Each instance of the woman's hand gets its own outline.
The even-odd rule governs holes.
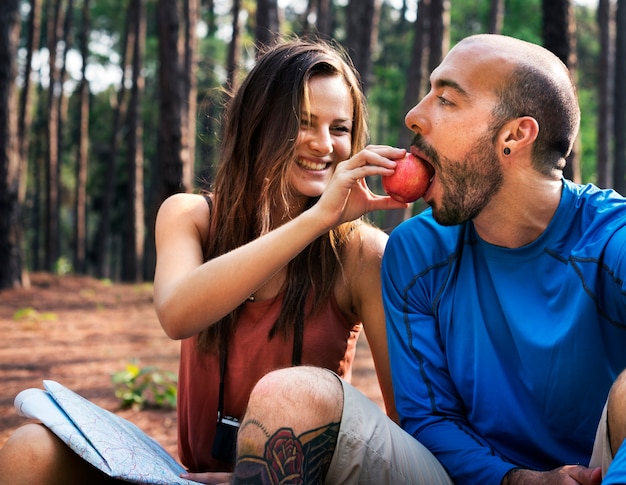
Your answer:
[[[364,214],[375,210],[398,209],[407,208],[408,204],[396,201],[387,196],[377,195],[372,192],[367,185],[365,178],[373,175],[390,176],[397,165],[396,161],[405,155],[406,150],[387,146],[370,145],[349,159],[339,163],[336,168],[332,178],[315,207],[320,212],[319,217],[328,221],[328,227],[333,227],[339,224],[356,219]]]
[[[181,479],[182,478],[200,483],[212,485],[229,485],[232,473],[220,472],[206,472],[204,473],[186,473],[181,475]]]

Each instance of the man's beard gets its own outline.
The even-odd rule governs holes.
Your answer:
[[[427,156],[435,168],[437,180],[442,187],[441,204],[432,203],[433,217],[439,224],[447,226],[460,224],[476,217],[499,190],[503,182],[503,172],[498,158],[495,152],[492,133],[485,133],[474,145],[467,154],[464,161],[457,161],[439,156],[435,150],[424,141],[421,135],[416,135],[412,144]]]

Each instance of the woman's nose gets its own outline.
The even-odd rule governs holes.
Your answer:
[[[310,147],[317,152],[322,155],[326,155],[332,153],[333,147],[332,138],[328,129],[321,128],[314,130],[311,134],[311,138],[309,142]]]

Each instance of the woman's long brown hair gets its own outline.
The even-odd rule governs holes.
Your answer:
[[[302,108],[306,106],[308,81],[314,76],[342,76],[349,90],[353,104],[353,117],[351,154],[358,152],[367,142],[366,106],[359,78],[348,56],[338,47],[319,41],[292,39],[275,45],[260,55],[255,65],[236,93],[227,103],[224,117],[222,149],[213,192],[214,205],[205,253],[206,260],[217,257],[243,245],[272,230],[278,222],[273,220],[276,214],[289,215],[292,197],[286,175],[290,164],[294,162]],[[303,313],[307,295],[313,291],[313,311],[327,300],[341,271],[341,256],[349,234],[361,219],[337,227],[317,239],[288,264],[286,281],[283,288],[283,306],[269,338],[277,334],[290,335],[296,320]],[[201,350],[217,352],[222,341],[233,334],[241,306],[200,333],[198,341]],[[312,197],[308,208],[318,200]]]

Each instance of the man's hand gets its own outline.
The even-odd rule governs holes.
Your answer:
[[[577,465],[568,465],[546,472],[542,472],[524,469],[514,469],[507,473],[502,481],[501,485],[574,485],[578,484],[583,485],[600,485],[602,479],[601,468],[589,468]]]

